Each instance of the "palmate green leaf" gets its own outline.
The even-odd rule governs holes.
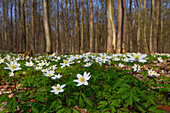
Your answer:
[[[120,107],[120,105],[119,105],[121,101],[120,101],[116,99],[111,102],[111,106]]]
[[[56,112],[57,113],[65,113],[66,109],[66,108],[63,107]]]
[[[147,109],[151,112],[156,113],[166,113],[166,112],[160,109],[155,109],[159,106],[158,105],[154,105],[148,108],[150,109]]]
[[[73,113],[81,113],[76,109],[72,108]]]
[[[46,91],[48,90],[44,87],[40,87],[42,88],[39,88],[36,90],[41,92],[42,91]]]
[[[39,110],[33,106],[32,105],[31,110],[35,113],[39,113]]]
[[[102,101],[98,103],[100,105],[96,108],[98,109],[102,108],[103,110],[108,104],[108,102],[106,101]]]
[[[5,95],[4,93],[1,97],[0,95],[0,103],[7,101],[5,100],[9,98],[8,97],[9,94],[7,92]]]
[[[122,94],[126,92],[126,91],[130,89],[128,88],[120,88],[117,93],[120,94],[121,93]]]
[[[82,109],[85,105],[81,96],[80,94],[79,99],[79,104]]]
[[[84,102],[90,106],[91,107],[93,107],[93,103],[90,99],[86,97],[84,93],[80,94],[82,95]]]
[[[143,113],[147,112],[141,107],[137,105],[138,110],[142,112]]]

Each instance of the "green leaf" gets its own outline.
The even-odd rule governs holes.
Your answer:
[[[72,111],[73,109],[73,113],[80,113],[78,110],[73,108]]]
[[[80,94],[79,99],[79,104],[82,109],[85,105],[81,96]]]
[[[0,96],[0,103],[4,102],[7,97],[8,99],[8,94],[2,94],[4,95]]]
[[[90,106],[91,107],[93,107],[93,102],[88,98],[83,94],[85,93],[82,93],[82,95],[84,102]]]
[[[33,106],[32,105],[31,110],[35,113],[39,113],[38,109]]]
[[[65,110],[65,108],[62,108],[58,110],[57,113],[65,113],[66,108]]]
[[[144,112],[145,113],[146,111],[141,107],[137,105],[137,107],[139,110],[140,111],[143,113]]]
[[[106,107],[108,104],[108,102],[106,101],[102,101],[98,103],[100,105],[97,107],[98,109],[102,108],[102,109]]]
[[[44,87],[40,87],[42,88],[38,88],[37,91],[46,91],[48,90]]]
[[[15,112],[17,104],[16,98],[14,96],[12,103],[12,110],[11,108],[12,112]]]
[[[154,105],[150,107],[149,108],[148,110],[155,113],[166,113],[166,112],[160,109],[155,109],[159,106],[158,105]]]

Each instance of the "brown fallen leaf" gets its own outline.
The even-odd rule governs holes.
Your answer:
[[[87,113],[87,111],[84,107],[83,109],[79,108],[77,107],[79,106],[75,106],[72,108],[74,108],[81,112],[82,113]]]
[[[11,98],[15,95],[12,93],[8,95],[8,98]]]

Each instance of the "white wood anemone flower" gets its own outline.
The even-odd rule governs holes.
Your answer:
[[[56,78],[59,79],[63,76],[59,74],[57,75],[56,75],[53,77],[51,77],[54,81]]]
[[[134,53],[132,54],[127,54],[128,57],[130,57],[129,60],[134,61],[142,62],[146,62],[148,61],[144,59],[147,55],[146,54],[136,53],[138,54]]]
[[[0,64],[3,63],[4,63],[4,59],[0,59]]]
[[[139,72],[140,70],[140,65],[134,64],[135,65],[131,67],[135,70],[133,71],[135,71]]]
[[[63,63],[60,63],[61,67],[62,68],[66,66],[69,67],[71,63],[72,65],[73,62],[68,61],[70,60],[63,60]]]
[[[10,64],[6,63],[7,66],[9,66],[4,68],[4,69],[8,69],[12,71],[10,72],[13,72],[17,70],[21,70],[20,66],[19,68],[20,64],[14,61],[10,61]]]
[[[64,90],[63,89],[65,86],[65,84],[60,86],[58,83],[57,86],[53,86],[51,87],[53,90],[49,92],[54,92],[54,94],[58,94],[59,92],[63,92]]]
[[[34,64],[31,60],[30,62],[26,62],[26,64],[24,64],[28,67],[30,67],[34,66]]]
[[[90,63],[87,63],[83,66],[85,67],[89,67],[93,64],[89,62]]]
[[[91,74],[89,73],[84,72],[84,76],[80,75],[82,74],[77,74],[77,76],[78,80],[74,80],[72,81],[77,82],[79,83],[75,86],[80,86],[84,84],[84,85],[88,85],[87,79],[88,80],[89,80],[91,76],[88,76]]]
[[[53,76],[55,72],[53,71],[51,71],[47,70],[45,74],[44,72],[44,76],[51,77]]]

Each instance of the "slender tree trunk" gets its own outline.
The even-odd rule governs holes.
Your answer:
[[[35,22],[35,15],[34,17],[35,13],[34,14],[35,10],[34,12],[35,8],[34,10],[35,5],[34,0],[32,0],[32,11],[31,24],[31,32],[32,30],[31,34],[32,34],[30,43],[31,45],[30,46],[30,50],[33,52],[35,52],[35,26],[34,28]]]
[[[140,52],[140,40],[141,42],[140,37],[141,23],[141,19],[140,21],[141,15],[141,0],[139,0],[138,14],[138,25],[137,38],[137,52]]]
[[[75,50],[75,53],[78,53],[78,45],[79,47],[78,42],[78,36],[79,38],[78,33],[78,9],[77,0],[75,0],[75,7],[76,5],[75,10],[75,46],[74,44],[75,48],[74,46]]]
[[[17,4],[16,0],[15,1],[15,11],[14,9],[15,13],[15,32],[14,41],[15,39],[14,45],[14,49],[15,47],[14,52],[17,52],[18,48],[17,41],[18,43],[18,39],[17,30],[18,32],[17,27]]]
[[[113,48],[112,46],[113,51],[112,52],[114,51],[115,53],[116,49],[116,30],[114,20],[114,2],[116,1],[112,0],[112,4],[111,9],[112,18],[110,18],[112,27],[112,29],[113,33],[112,31],[113,38],[112,42]]]
[[[128,46],[126,45],[128,45],[127,41],[128,43],[127,34],[127,21],[126,8],[126,1],[128,0],[123,0],[124,14],[124,18],[123,22],[124,20],[123,29],[123,52],[127,52],[128,50]]]
[[[56,4],[57,8],[55,9],[57,9],[56,18],[56,53],[58,54],[60,50],[59,47],[60,47],[59,44],[60,43],[59,40],[59,22],[58,24],[59,20],[58,21],[59,17],[59,10],[58,6],[59,4],[59,0],[56,0]]]
[[[26,3],[26,20],[25,24],[26,30],[26,51],[30,50],[30,42],[29,37],[28,24],[28,2],[27,4],[28,1],[27,0],[25,1]]]
[[[119,0],[118,3],[118,31],[117,42],[117,46],[116,53],[122,53],[122,49],[123,35],[123,28],[124,16],[123,18],[124,14],[124,9],[123,4],[123,0]]]
[[[129,24],[130,28],[130,43],[129,41],[130,45],[129,43],[130,47],[130,49],[129,47],[131,53],[133,50],[133,37],[132,30],[131,23]],[[129,13],[131,14],[129,14],[130,16],[129,15],[130,21],[131,22],[132,21],[131,17],[132,19],[132,0],[130,0],[130,6],[129,4],[130,9],[129,7],[130,11]]]
[[[160,52],[158,50],[159,44],[159,40],[160,26],[160,0],[157,0],[156,9],[156,24],[155,31],[154,35],[155,33],[154,39],[155,37],[154,41],[155,39],[154,43],[155,47],[155,52]]]
[[[98,5],[98,1],[95,2],[97,2],[96,5],[96,9],[97,11],[95,12],[96,22],[96,28],[95,32],[96,30],[95,35],[95,51],[97,54],[98,50],[98,38],[99,34],[98,29],[98,20],[99,22],[98,18],[98,9],[99,11]]]
[[[110,8],[112,8],[111,4],[112,6],[111,0],[108,0],[108,8],[107,6],[108,10],[108,24],[107,28],[108,26],[108,31],[107,44],[107,52],[111,52],[112,50],[112,42],[113,38],[112,35],[113,37],[112,32],[113,32],[112,27],[112,20],[113,22],[112,15],[112,9]]]
[[[160,47],[159,45],[160,51],[161,54],[163,51],[163,35],[164,37],[163,30],[163,6],[164,0],[162,0],[161,5],[161,31],[159,39],[160,37],[160,45],[159,43]]]
[[[93,2],[94,1],[90,0],[90,32],[89,30],[90,34],[90,52],[93,52],[93,47],[94,49],[93,42],[93,37],[94,39],[93,32]]]
[[[154,0],[152,0],[151,11],[151,19],[150,32],[150,53],[154,53],[152,46],[153,46],[153,42],[152,44],[153,38],[153,32],[152,34],[153,30],[153,25],[154,11]]]
[[[83,20],[84,22],[83,15],[83,0],[81,0],[81,47],[80,52],[83,53],[84,49],[83,51],[84,47],[83,49],[84,43],[83,45],[84,41],[84,24]]]
[[[13,52],[13,4],[12,0],[10,0],[11,6],[10,8],[11,12],[10,10],[11,14],[10,17],[11,15],[11,21],[10,34],[11,41],[10,46],[10,51]]]
[[[3,0],[3,16],[4,30],[4,48],[6,51],[7,47],[7,23],[6,10],[5,3],[6,5],[5,0]]]
[[[46,43],[46,53],[51,53],[52,52],[51,41],[50,27],[49,24],[49,16],[48,12],[49,14],[48,9],[48,2],[50,1],[46,0],[43,0],[44,10],[44,27],[45,31]]]
[[[149,53],[148,50],[147,39],[146,32],[147,22],[146,24],[147,18],[147,13],[146,4],[146,0],[144,0],[144,33],[143,31],[144,35],[144,49],[145,53],[149,54],[147,53]]]
[[[89,29],[89,0],[86,0],[87,11],[86,14],[86,33],[85,31],[86,37],[85,36],[86,41],[85,39],[86,44],[83,46],[87,48],[83,48],[86,49],[83,51],[88,52],[89,52],[90,42]]]

